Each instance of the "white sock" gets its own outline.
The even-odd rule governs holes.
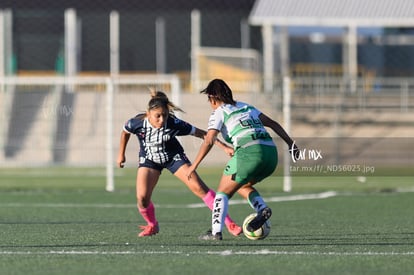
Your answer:
[[[217,192],[215,198],[213,206],[212,215],[212,234],[214,235],[219,232],[222,232],[225,216],[227,215],[228,203],[228,197],[227,195],[223,193]]]

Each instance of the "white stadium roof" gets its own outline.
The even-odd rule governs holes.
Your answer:
[[[414,0],[257,0],[254,5],[249,17],[250,24],[255,25],[297,26],[330,26],[335,27],[346,26],[369,27],[414,27]]]

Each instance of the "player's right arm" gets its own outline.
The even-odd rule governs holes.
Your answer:
[[[123,168],[126,160],[125,155],[126,148],[131,134],[123,130],[121,133],[119,149],[118,155],[117,162],[118,167]]]
[[[198,167],[201,162],[204,158],[209,152],[213,146],[217,138],[217,136],[219,132],[218,130],[210,129],[207,133],[204,138],[204,143],[203,141],[201,145],[198,153],[195,159],[188,170],[187,173],[188,178],[190,179],[192,174]]]
[[[234,152],[234,149],[225,143],[220,140],[221,139],[216,138],[214,144],[216,145],[224,151],[227,155],[232,156],[233,156]],[[207,133],[207,132],[201,129],[195,127],[195,131],[194,136],[204,139]]]
[[[131,134],[137,134],[142,127],[143,122],[144,114],[138,114],[133,118],[128,120],[125,124],[121,133],[119,149],[118,155],[117,162],[118,167],[123,168],[126,160],[125,155],[126,148]]]

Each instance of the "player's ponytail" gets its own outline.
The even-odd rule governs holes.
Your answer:
[[[176,111],[184,112],[181,108],[177,107],[174,103],[170,102],[168,98],[164,92],[152,90],[151,93],[151,99],[148,104],[148,110],[154,109],[155,108],[162,107],[168,109],[169,112],[173,114],[175,110]]]

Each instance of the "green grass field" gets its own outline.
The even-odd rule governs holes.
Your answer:
[[[0,168],[0,274],[212,274],[220,272],[226,274],[412,274],[414,269],[414,182],[412,177],[369,177],[363,183],[352,177],[293,177],[293,192],[282,193],[282,177],[271,177],[257,186],[273,211],[271,233],[265,240],[251,241],[243,236],[233,237],[224,231],[224,240],[220,242],[207,242],[198,240],[198,236],[210,227],[210,213],[206,207],[198,207],[201,201],[187,190],[184,186],[165,170],[153,197],[161,230],[155,237],[137,238],[137,226],[143,223],[135,208],[135,169],[116,169],[116,191],[111,193],[105,191],[105,170],[98,168],[55,168],[30,169],[16,168]],[[248,205],[236,195],[230,208],[230,214],[239,224],[252,211]],[[217,169],[200,169],[199,173],[210,186],[215,188],[221,171]]]

